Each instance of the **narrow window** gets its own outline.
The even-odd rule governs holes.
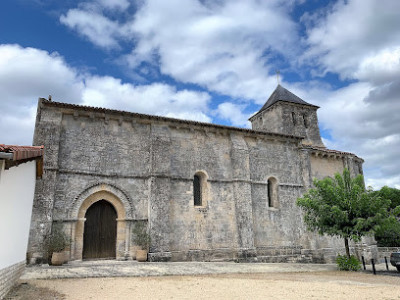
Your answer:
[[[296,117],[295,112],[292,112],[291,115],[292,115],[292,119],[293,125],[296,125]]]
[[[273,207],[272,200],[272,184],[270,178],[267,183],[268,193],[268,205],[269,207]]]
[[[308,123],[307,116],[305,115],[303,115],[303,120],[305,128],[308,128]]]
[[[202,197],[201,184],[201,180],[200,176],[196,175],[194,175],[193,183],[193,187],[194,205],[197,206],[202,206]]]
[[[268,203],[268,207],[272,207],[277,208],[278,206],[278,192],[277,181],[274,177],[270,177],[267,182],[267,189]]]

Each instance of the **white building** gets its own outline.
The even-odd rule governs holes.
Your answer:
[[[34,194],[36,177],[42,176],[42,167],[43,147],[21,146],[11,146],[0,144],[0,246],[0,300],[4,297],[16,282],[24,269],[26,260],[26,254]]]

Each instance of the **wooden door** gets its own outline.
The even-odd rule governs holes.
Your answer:
[[[116,252],[117,214],[114,207],[108,201],[100,200],[91,205],[88,209],[85,215],[86,220],[84,230],[83,259],[104,258],[116,258]]]

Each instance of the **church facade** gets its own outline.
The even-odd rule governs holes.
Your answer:
[[[341,240],[308,232],[303,222],[301,210],[294,203],[312,184],[313,178],[323,178],[348,168],[353,175],[362,173],[362,159],[350,153],[327,149],[321,140],[317,117],[317,106],[309,104],[279,85],[259,112],[250,118],[252,129],[240,128],[62,103],[39,99],[33,145],[44,145],[44,175],[37,180],[31,225],[28,255],[29,263],[39,263],[46,260],[45,241],[55,223],[61,223],[71,240],[67,253],[69,260],[105,258],[133,259],[137,248],[133,238],[133,228],[140,223],[145,224],[151,237],[149,261],[213,261],[226,260],[249,261],[254,260],[270,262],[280,261],[329,262],[343,246]]]

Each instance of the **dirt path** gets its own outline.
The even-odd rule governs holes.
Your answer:
[[[239,274],[200,276],[187,276],[103,278],[43,280],[30,280],[29,284],[41,288],[45,288],[65,295],[65,299],[203,299],[375,299],[400,299],[400,276],[378,276],[362,273],[332,272],[314,272],[312,273],[279,273],[257,274]]]

